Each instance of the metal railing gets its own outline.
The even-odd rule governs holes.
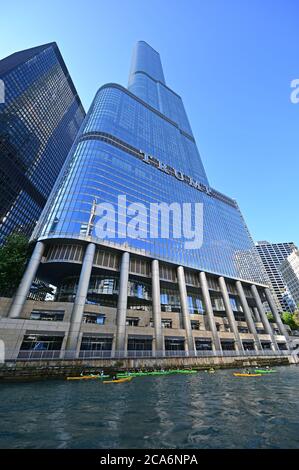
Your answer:
[[[84,350],[79,352],[79,359],[83,359],[104,358],[111,358],[112,356],[112,352],[111,350],[87,351]],[[72,351],[66,351],[66,355],[65,357],[67,358],[68,353],[73,354],[75,353]]]
[[[254,351],[255,350],[243,351],[233,351],[235,350],[219,351],[206,350],[200,351],[193,351],[189,352],[182,350],[170,350],[160,351],[142,350],[130,351],[92,350],[82,350],[78,352],[71,350],[28,350],[19,352],[17,355],[15,351],[6,351],[6,361],[21,360],[21,361],[48,360],[52,360],[99,359],[155,358],[184,358],[191,357],[197,358],[214,357],[238,357],[242,358],[253,357],[282,357],[291,355],[292,351],[284,350],[274,351],[270,350]]]
[[[61,357],[62,351],[58,350],[52,350],[54,351],[48,350],[31,350],[27,351],[19,351],[17,359],[22,360],[41,360],[39,359],[50,360],[58,359]],[[7,352],[6,355],[7,357]]]

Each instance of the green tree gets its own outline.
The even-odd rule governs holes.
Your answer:
[[[296,329],[299,329],[299,310],[297,305],[297,308],[293,314],[293,318],[296,325]]]
[[[289,312],[284,312],[281,317],[283,322],[284,323],[289,326],[292,330],[294,330],[298,328],[298,324],[296,323],[296,319],[293,317],[296,315]]]
[[[0,249],[0,295],[5,296],[12,296],[16,290],[19,284],[25,269],[25,268],[30,251],[29,246],[28,239],[25,235],[16,233],[7,237],[5,244]]]
[[[274,316],[273,316],[272,312],[267,312],[266,314],[269,321],[270,322],[275,322]]]

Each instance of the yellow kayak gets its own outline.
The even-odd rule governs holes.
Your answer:
[[[246,373],[233,373],[234,376],[239,377],[258,377],[262,376],[262,374]]]
[[[99,375],[87,375],[85,376],[83,375],[81,376],[68,377],[65,379],[70,380],[85,380],[96,379],[103,378],[103,376]],[[104,376],[107,377],[109,376]]]
[[[121,378],[107,381],[103,381],[104,384],[113,383],[122,383],[131,381],[133,377],[127,377],[125,378]]]

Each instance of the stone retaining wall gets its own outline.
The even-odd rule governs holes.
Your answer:
[[[200,370],[204,370],[210,367],[225,369],[226,368],[236,368],[262,366],[269,366],[288,365],[292,363],[292,356],[278,357],[265,357],[236,358],[230,357],[188,358],[167,358],[159,359],[155,358],[121,359],[122,360],[108,359],[78,360],[24,361],[7,362],[0,366],[0,381],[13,380],[24,380],[45,379],[62,378],[79,375],[83,370],[90,373],[102,370],[109,373],[123,370],[140,369],[194,368]]]

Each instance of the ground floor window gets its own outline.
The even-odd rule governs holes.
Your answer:
[[[278,343],[279,350],[287,350],[287,344],[285,343]]]
[[[185,347],[185,340],[183,339],[166,339],[165,337],[165,350],[171,350],[180,351],[184,351]]]
[[[151,351],[152,349],[152,338],[136,338],[132,337],[134,338],[128,338],[128,351]]]
[[[212,349],[212,344],[211,340],[204,340],[206,339],[198,340],[196,338],[195,342],[196,346],[196,350],[201,351],[211,351]]]
[[[253,351],[254,349],[254,345],[253,341],[243,341],[243,345],[244,351]]]
[[[232,339],[231,341],[221,341],[221,344],[222,350],[226,351],[235,350],[235,343]]]
[[[112,349],[112,337],[105,337],[87,336],[83,336],[81,344],[81,350],[92,351],[98,350],[109,351]]]
[[[20,350],[23,351],[46,351],[60,350],[62,345],[63,336],[50,336],[44,335],[28,334],[24,336],[22,344]]]

